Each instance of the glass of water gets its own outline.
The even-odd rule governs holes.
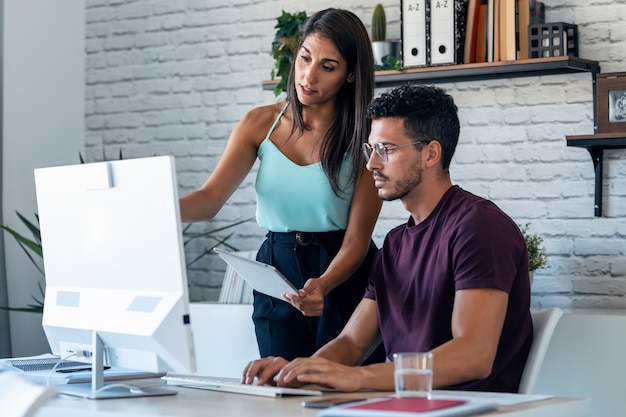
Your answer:
[[[432,388],[433,362],[433,356],[431,352],[405,352],[403,353],[396,353],[393,355],[396,397],[400,398],[413,397],[431,398]]]

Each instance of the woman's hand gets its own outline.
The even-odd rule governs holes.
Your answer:
[[[302,312],[303,315],[308,316],[321,316],[324,308],[324,289],[323,291],[321,280],[317,278],[310,278],[305,284],[303,288],[298,291],[299,295],[298,296],[291,294],[285,294],[285,299],[295,308]]]

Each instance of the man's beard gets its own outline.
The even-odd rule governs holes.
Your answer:
[[[422,183],[423,171],[421,164],[416,166],[414,170],[408,174],[405,178],[398,180],[395,184],[394,190],[387,195],[384,194],[383,189],[378,189],[378,194],[381,199],[385,201],[392,201],[403,198],[407,195],[414,189]],[[378,177],[388,180],[388,178],[378,173]]]

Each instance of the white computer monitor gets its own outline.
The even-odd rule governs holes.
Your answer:
[[[89,351],[92,357],[93,380],[90,387],[66,387],[78,391],[76,395],[100,398],[142,395],[138,390],[104,389],[100,363],[152,372],[195,372],[195,363],[189,313],[189,301],[174,157],[161,156],[36,169],[35,179],[46,282],[43,327],[53,353],[66,357],[74,352]],[[175,392],[166,390],[161,395]]]

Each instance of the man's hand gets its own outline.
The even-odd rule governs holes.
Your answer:
[[[285,297],[290,304],[300,311],[306,316],[319,316],[322,314],[324,306],[324,294],[320,280],[316,278],[312,278],[307,280],[303,288],[299,290],[299,297],[291,294],[285,294]]]
[[[274,377],[288,362],[287,360],[281,357],[275,357],[272,356],[252,361],[248,363],[243,372],[241,383],[248,384],[254,384],[255,378],[258,380],[258,384],[263,385],[267,384],[272,385],[276,385],[273,379]]]
[[[347,392],[352,392],[360,389],[362,380],[362,368],[358,366],[347,366],[319,357],[314,357],[310,358],[298,358],[284,365],[280,371],[273,377],[275,385],[289,387],[300,386],[304,384],[315,384]]]

